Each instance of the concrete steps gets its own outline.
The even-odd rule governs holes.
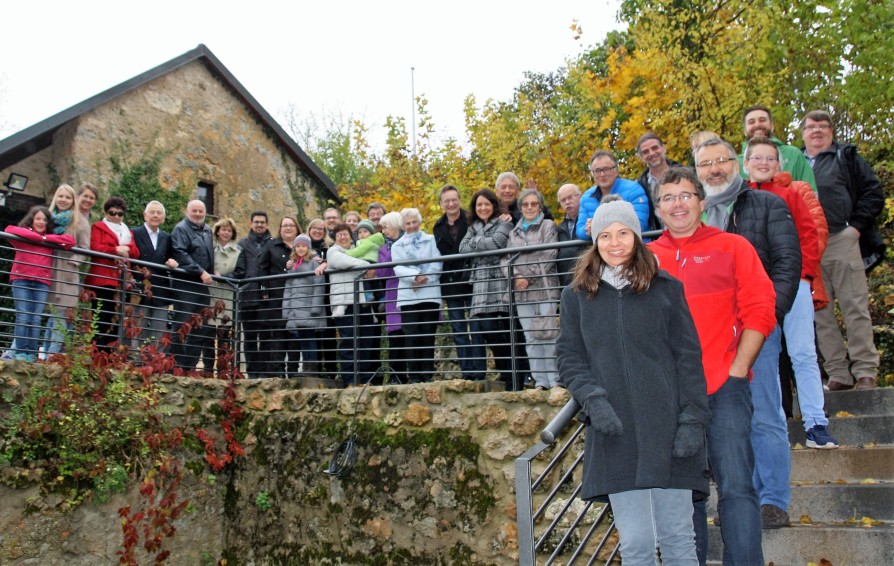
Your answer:
[[[789,421],[789,434],[792,445],[792,499],[789,509],[792,527],[763,531],[764,560],[777,566],[804,566],[810,562],[818,564],[824,558],[836,566],[847,565],[878,566],[894,564],[894,387],[868,391],[826,392],[826,409],[830,417],[829,431],[841,442],[841,448],[833,450],[805,449],[805,434],[800,420]],[[709,526],[709,564],[720,564],[722,543],[719,527]],[[708,505],[708,517],[716,516],[716,492],[712,492]]]

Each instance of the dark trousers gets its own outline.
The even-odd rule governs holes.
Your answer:
[[[339,335],[338,348],[338,357],[341,362],[340,372],[344,385],[363,385],[371,375],[375,367],[374,359],[378,352],[374,352],[372,348],[374,332],[377,327],[369,306],[363,304],[359,308],[358,323],[355,330],[354,324],[353,305],[349,305],[343,316],[334,318],[335,326],[338,330]]]
[[[474,316],[479,322],[479,326],[484,342],[492,351],[496,370],[498,371],[500,380],[506,384],[507,390],[512,390],[511,357],[509,323],[507,313],[503,312],[491,312]]]
[[[121,323],[119,311],[119,287],[96,287],[92,289],[95,293],[95,298],[93,302],[93,308],[97,315],[97,329],[94,341],[101,350],[110,351],[112,342],[118,342],[119,327]]]
[[[209,287],[205,284],[186,281],[178,281],[175,285],[175,290],[172,302],[174,307],[173,320],[173,331],[170,350],[174,357],[177,366],[187,371],[195,369],[201,352],[205,348],[211,348],[213,343],[212,332],[208,324],[202,320],[203,310],[210,308],[210,294]]]
[[[264,311],[257,304],[240,310],[240,321],[242,326],[243,340],[243,350],[246,362],[246,369],[248,376],[254,378],[266,375],[266,354],[263,347],[263,339],[270,329],[268,324],[264,322]]]
[[[440,311],[440,303],[424,302],[400,307],[402,329],[406,337],[407,342],[412,345],[412,349],[407,359],[408,374],[410,382],[431,382],[434,371],[434,345]]]

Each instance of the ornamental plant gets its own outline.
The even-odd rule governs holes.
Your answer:
[[[136,352],[137,363],[132,363],[130,350],[121,344],[109,351],[100,351],[92,342],[97,327],[91,311],[83,306],[93,297],[85,290],[79,306],[69,315],[75,329],[66,339],[65,352],[48,360],[59,368],[57,372],[46,372],[54,378],[35,382],[20,403],[10,403],[8,413],[0,417],[0,466],[11,466],[21,477],[36,478],[43,494],[63,494],[62,510],[68,510],[88,501],[103,503],[137,482],[141,501],[133,508],[126,506],[119,509],[123,540],[118,554],[120,564],[137,565],[137,551],[141,545],[157,565],[166,563],[169,553],[163,544],[177,532],[173,522],[187,509],[189,502],[179,496],[179,488],[185,477],[187,452],[181,448],[185,440],[202,446],[203,461],[217,474],[243,452],[234,432],[244,414],[236,402],[235,380],[241,377],[232,367],[228,341],[224,340],[219,357],[219,377],[229,382],[216,414],[220,432],[194,427],[192,413],[177,427],[162,412],[161,401],[164,391],[157,378],[164,374],[183,374],[175,368],[173,358],[149,343]],[[129,306],[124,313],[128,341],[139,333],[139,327]],[[190,320],[190,329],[202,325],[213,313],[211,308]]]

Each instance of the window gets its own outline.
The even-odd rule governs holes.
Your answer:
[[[214,201],[214,184],[212,183],[199,181],[197,187],[197,199],[202,201],[205,205],[206,209],[206,214],[213,217],[215,212]]]

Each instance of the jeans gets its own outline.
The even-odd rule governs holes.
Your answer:
[[[39,281],[24,279],[15,279],[11,283],[15,309],[15,326],[14,330],[16,354],[26,354],[36,356],[38,352],[38,342],[42,328],[41,323],[41,316],[45,308],[50,285]]]
[[[751,424],[751,438],[755,461],[753,480],[761,505],[770,504],[787,511],[791,496],[790,487],[791,456],[785,417],[781,404],[781,392],[778,371],[778,362],[781,349],[781,330],[778,324],[765,342],[752,368],[754,375],[751,386],[754,411]]]
[[[65,340],[66,335],[71,331],[71,325],[66,318],[67,314],[64,311],[60,313],[51,305],[50,311],[45,328],[44,337],[44,353],[47,355],[61,353]]]
[[[718,497],[718,509],[721,520],[721,533],[723,541],[723,564],[727,566],[764,566],[761,543],[762,527],[759,503],[752,479],[754,456],[750,434],[753,410],[752,401],[752,389],[747,379],[731,378],[713,394],[708,397],[711,419],[706,431],[709,462],[717,485]],[[707,556],[707,528],[706,501],[702,500],[693,504],[693,518],[699,562],[704,566]]]
[[[206,284],[189,281],[178,281],[175,285],[175,291],[172,300],[174,308],[173,321],[173,331],[170,346],[170,352],[174,356],[177,367],[190,371],[196,368],[202,349],[214,347],[212,333],[207,322],[193,319],[193,315],[200,315],[203,310],[210,307],[210,291]],[[194,320],[199,326],[191,326]],[[205,371],[211,371],[210,367]]]
[[[799,289],[792,307],[784,319],[783,330],[787,351],[791,360],[798,392],[798,401],[805,430],[809,430],[817,425],[827,426],[829,421],[824,412],[824,396],[816,352],[814,328],[814,310],[809,282],[801,280],[799,284]]]
[[[458,360],[464,378],[472,380],[484,379],[486,372],[486,353],[478,319],[468,316],[471,303],[471,295],[450,297],[446,299],[448,317],[450,322]]]
[[[542,303],[520,303],[516,305],[520,323],[525,333],[525,346],[530,367],[531,375],[536,385],[549,389],[558,385],[558,376],[555,339],[539,339],[534,337],[534,330],[535,318],[542,317],[551,317],[555,320],[557,308],[556,303],[546,302]]]
[[[299,328],[290,330],[292,342],[296,346],[296,350],[288,352],[290,359],[294,357],[296,365],[300,354],[301,361],[304,365],[303,370],[306,374],[309,370],[309,364],[314,364],[319,361],[318,339],[316,330],[308,328]]]
[[[692,490],[651,488],[628,491],[609,495],[615,522],[620,536],[620,548],[624,566],[659,566],[656,548],[660,548],[663,566],[694,566],[698,564],[692,518]]]

